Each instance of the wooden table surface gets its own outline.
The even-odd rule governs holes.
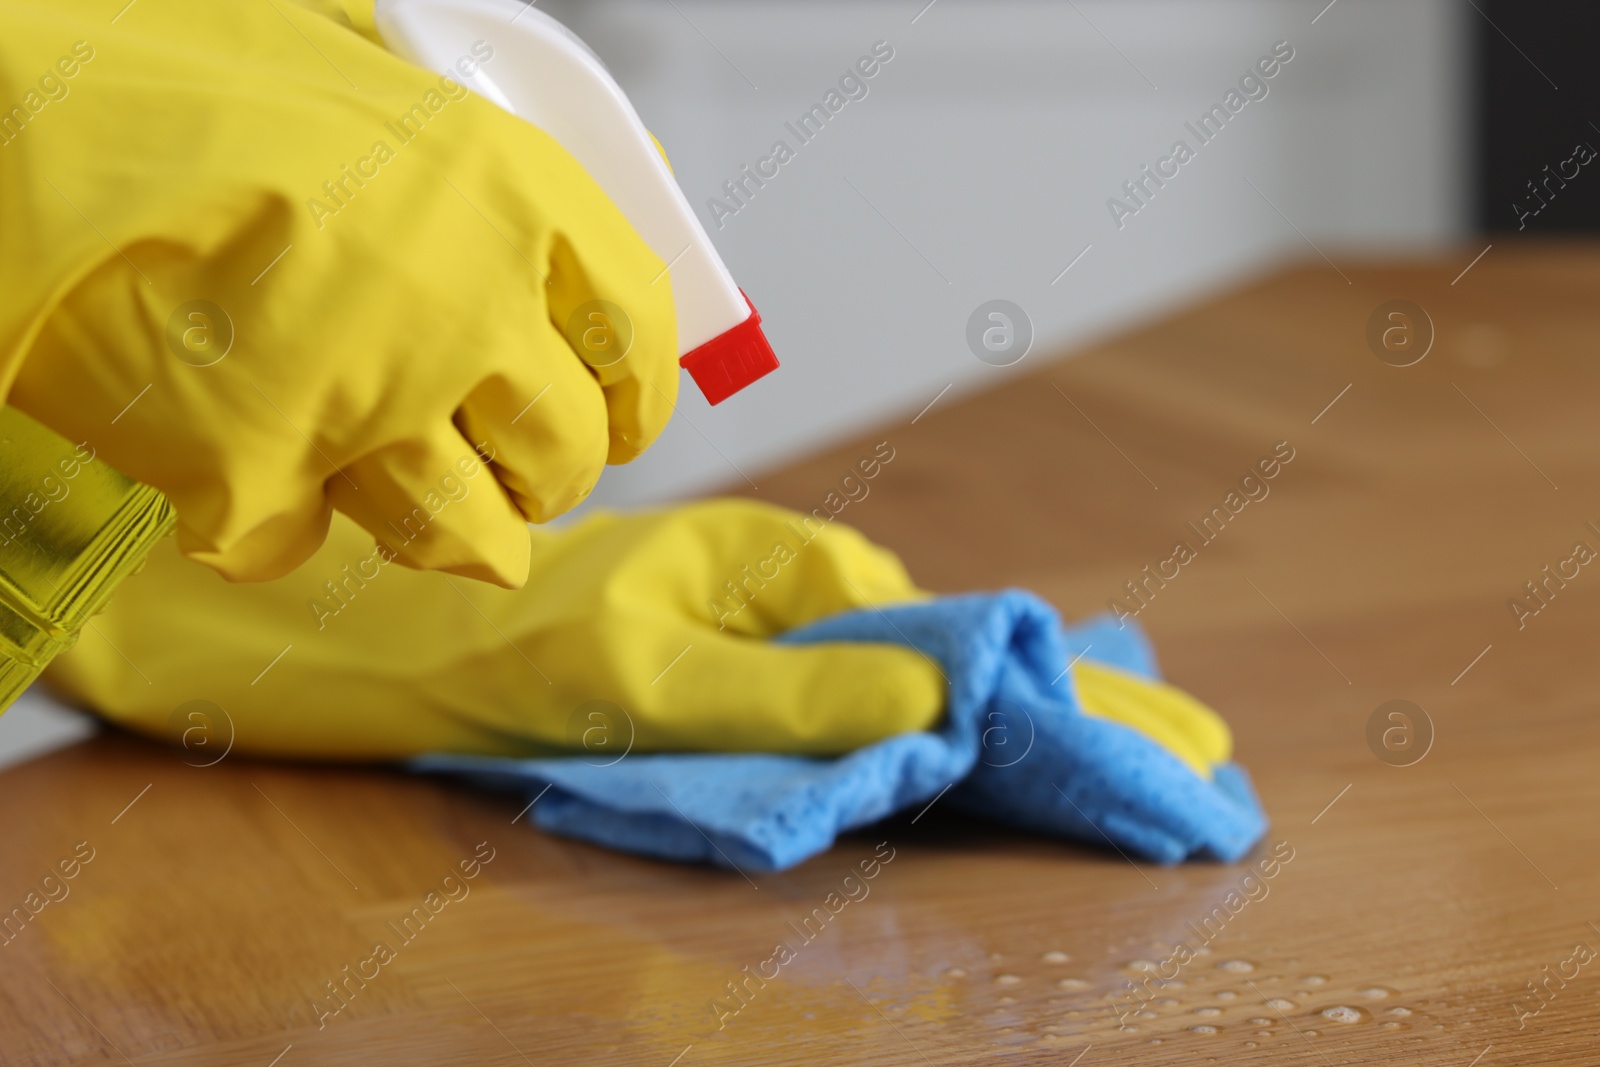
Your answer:
[[[1454,285],[1476,249],[1422,263],[1292,268],[1061,363],[1033,356],[1033,371],[762,480],[763,497],[809,509],[880,439],[897,455],[843,518],[900,551],[921,583],[944,592],[1015,584],[1040,591],[1070,617],[1095,612],[1160,560],[1280,441],[1295,458],[1140,611],[1171,677],[1225,712],[1274,823],[1267,842],[1294,856],[1231,911],[1205,954],[1121,1030],[1116,999],[1241,886],[1247,866],[1136,867],[1113,854],[1004,832],[939,811],[879,827],[790,872],[755,878],[623,857],[512,825],[520,802],[381,771],[275,765],[234,757],[202,770],[151,744],[107,734],[1,773],[0,911],[21,905],[63,861],[77,876],[44,885],[58,896],[0,947],[0,1061],[9,1064],[671,1064],[1243,1063],[1592,1064],[1600,1003],[1600,862],[1599,569],[1579,562],[1600,548],[1596,413],[1600,408],[1600,248],[1499,244]],[[708,1006],[883,840],[895,853],[870,888],[719,1030]],[[313,1002],[483,841],[494,859],[321,1030]],[[1378,360],[1365,338],[1369,316],[1393,298],[1425,307],[1437,337],[1423,361],[1402,369]],[[1432,725],[1430,746],[1370,743],[1368,719],[1389,700],[1412,701]]]

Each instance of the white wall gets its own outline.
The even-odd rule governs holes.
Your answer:
[[[557,0],[544,6],[574,28],[607,61],[663,144],[736,277],[761,310],[783,371],[713,410],[686,384],[679,417],[651,454],[602,478],[597,503],[637,503],[742,482],[734,465],[751,475],[881,420],[912,416],[950,382],[950,398],[1012,373],[979,363],[965,344],[966,319],[979,302],[1000,296],[1023,306],[1037,326],[1036,356],[1124,326],[1230,283],[1283,257],[1315,254],[1247,179],[1335,261],[1353,250],[1440,244],[1466,226],[1464,6],[1453,0],[1339,0],[1312,25],[1327,0],[939,0],[912,22],[927,0]],[[1144,163],[1154,163],[1194,120],[1280,39],[1296,50],[1262,101],[1252,102],[1120,231],[1105,204]],[[863,99],[850,103],[719,231],[704,202],[780,137],[799,144],[783,126],[822,98],[844,70],[881,38],[896,50]],[[1050,283],[1082,248],[1093,248],[1058,284]]]

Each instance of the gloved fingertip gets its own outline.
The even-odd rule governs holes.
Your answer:
[[[630,431],[618,429],[614,427],[610,431],[606,465],[624,465],[638,458],[647,448],[649,444]]]
[[[531,563],[531,542],[525,525],[517,522],[516,529],[521,534],[520,538],[507,531],[488,532],[469,543],[451,533],[442,532],[424,544],[417,542],[395,549],[390,545],[394,560],[411,569],[438,571],[492,584],[507,589],[520,589],[528,580]]]
[[[1085,662],[1074,667],[1073,681],[1084,713],[1117,722],[1147,736],[1208,781],[1212,776],[1212,767],[1230,758],[1232,745],[1231,731],[1219,714],[1183,690],[1160,681],[1144,679],[1106,665]]]
[[[487,583],[509,590],[521,589],[526,583],[529,573],[527,554],[523,554],[521,565],[506,565],[509,561],[470,561],[434,568],[443,572]]]
[[[272,581],[291,573],[314,555],[326,539],[332,510],[324,507],[320,513],[312,516],[281,516],[267,522],[244,535],[220,542],[216,536],[205,536],[182,522],[181,513],[177,533],[178,548],[185,557],[209,567],[228,581],[239,583]]]
[[[598,481],[592,481],[582,488],[571,484],[564,486],[540,486],[532,493],[507,485],[509,495],[527,522],[536,525],[543,525],[558,519],[584,502],[591,494]]]

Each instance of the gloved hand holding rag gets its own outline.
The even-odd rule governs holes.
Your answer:
[[[1242,855],[1264,831],[1262,815],[1216,714],[1161,682],[1139,631],[1098,621],[1067,629],[1038,598],[1016,592],[937,599],[917,590],[895,557],[835,522],[813,536],[804,517],[750,502],[718,501],[629,516],[595,514],[567,531],[528,531],[584,499],[607,462],[628,462],[656,439],[676,403],[678,328],[666,267],[576,160],[546,134],[447,77],[405,64],[373,40],[371,0],[160,0],[109,11],[87,0],[13,0],[0,11],[0,78],[19,101],[0,126],[0,398],[171,498],[179,531],[47,677],[60,691],[111,720],[152,735],[186,737],[197,704],[232,724],[233,751],[317,759],[413,760],[416,769],[469,774],[542,796],[531,817],[547,829],[650,855],[766,869],[787,867],[829,846],[837,834],[934,801],[1163,862]],[[623,360],[587,360],[570,324],[594,300],[622,306],[633,324]]]
[[[383,564],[369,536],[343,520],[304,568],[269,584],[230,585],[166,547],[123,589],[98,624],[106,641],[88,637],[46,675],[59,690],[115,721],[147,734],[174,737],[174,710],[203,699],[227,713],[235,751],[313,758],[395,760],[415,757],[418,770],[462,772],[541,797],[529,816],[542,827],[632,852],[762,870],[788,867],[828,847],[839,833],[936,800],[1017,825],[1167,863],[1193,856],[1238,859],[1266,829],[1245,773],[1229,762],[1230,732],[1212,710],[1158,680],[1149,648],[1136,628],[1104,619],[1064,630],[1050,606],[1020,591],[935,599],[915,588],[897,558],[837,521],[815,532],[801,515],[751,501],[719,500],[634,515],[595,514],[567,531],[536,531],[529,582],[515,592]],[[783,564],[732,613],[710,602],[753,561],[771,559],[781,544]]]
[[[111,9],[88,0],[11,0],[0,9],[0,83],[6,90],[0,144],[0,397],[73,442],[88,440],[107,464],[162,491],[176,507],[181,549],[237,581],[273,578],[296,568],[320,546],[336,509],[387,542],[397,561],[516,587],[528,576],[527,522],[545,522],[583,500],[606,465],[634,459],[657,438],[675,405],[679,378],[676,314],[665,266],[586,171],[549,135],[451,79],[399,60],[350,24],[371,17],[371,0],[336,3],[169,0]],[[598,300],[623,308],[633,327],[626,361],[585,359],[580,309]],[[487,472],[468,496],[458,486],[477,471]],[[493,63],[492,41],[466,59]]]

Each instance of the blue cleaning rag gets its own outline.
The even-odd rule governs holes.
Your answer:
[[[1054,609],[1030,593],[1009,590],[842,613],[785,634],[776,640],[794,643],[864,641],[909,644],[940,665],[949,682],[948,714],[938,731],[901,734],[836,758],[751,754],[634,754],[604,767],[576,758],[517,759],[440,754],[412,761],[416,770],[461,774],[490,787],[508,787],[538,798],[530,817],[548,831],[652,857],[766,871],[786,869],[829,848],[839,834],[935,802],[1041,833],[1112,846],[1125,854],[1165,864],[1197,857],[1236,861],[1264,834],[1267,822],[1244,769],[1232,763],[1217,767],[1211,781],[1201,778],[1159,745],[1126,726],[1082,714],[1065,673],[1078,655],[1149,678],[1159,677],[1150,646],[1139,627],[1103,616],[1064,629]]]

